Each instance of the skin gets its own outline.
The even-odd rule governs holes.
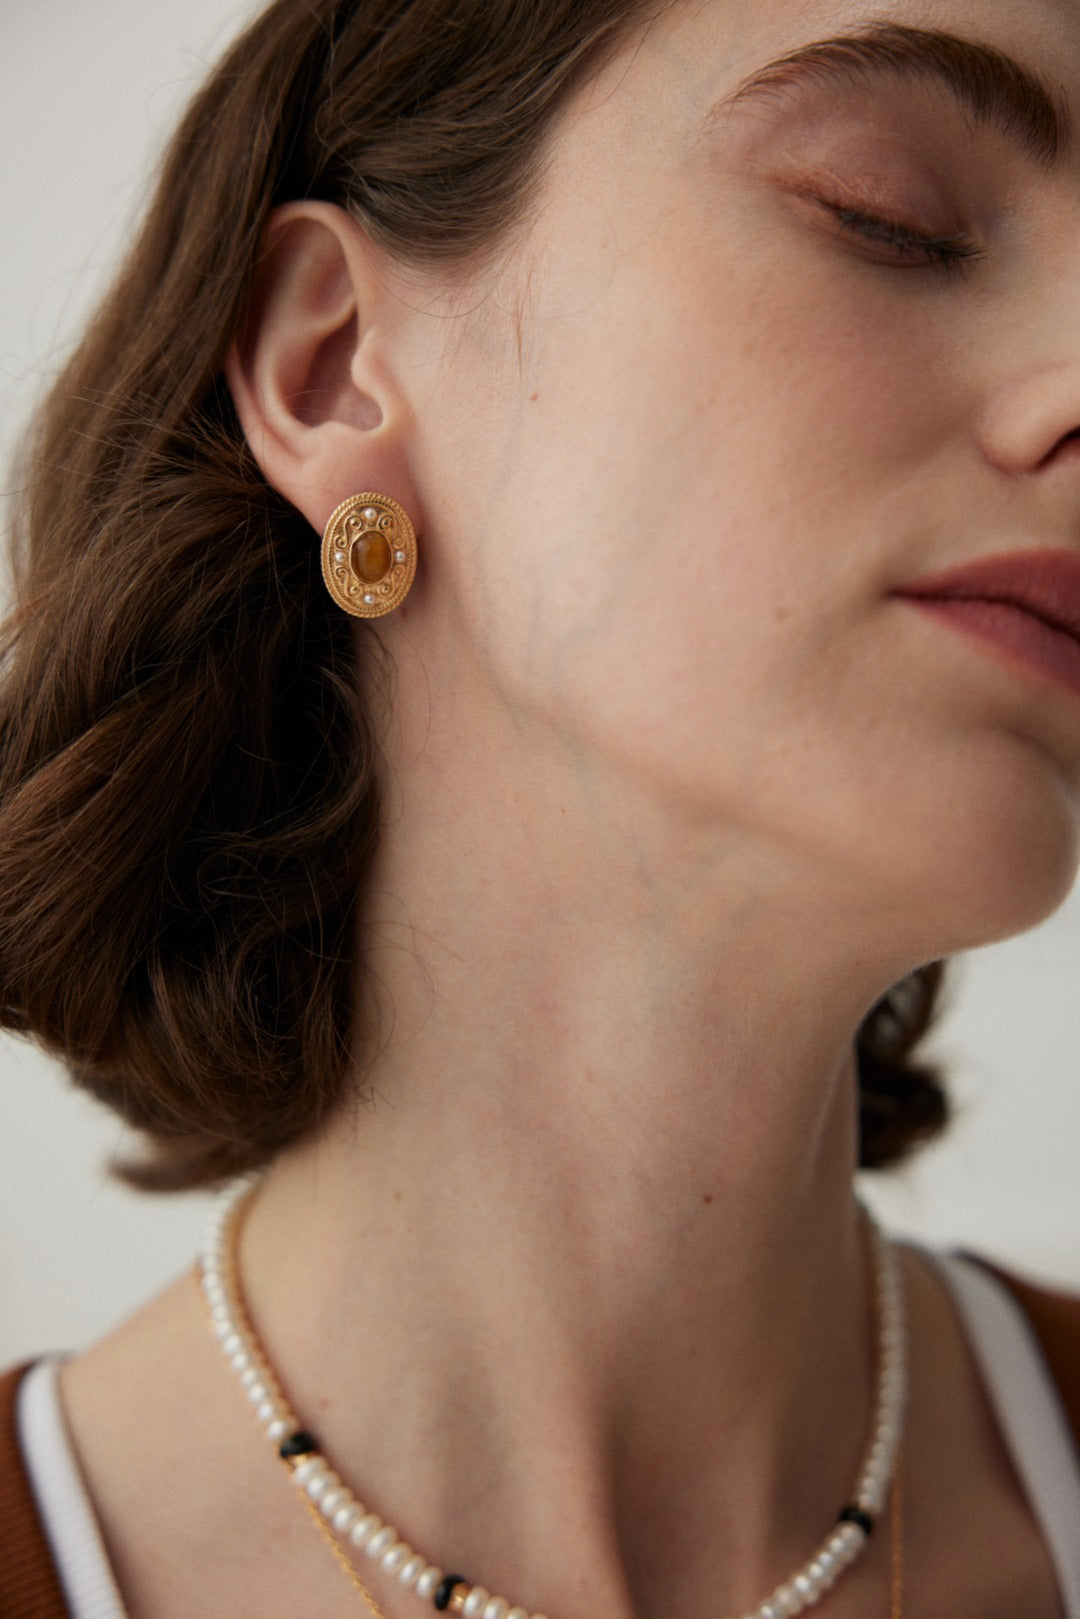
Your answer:
[[[682,1],[580,91],[558,121],[537,205],[497,259],[446,279],[393,263],[338,209],[312,202],[281,209],[227,376],[264,473],[321,530],[332,508],[357,489],[386,489],[414,515],[422,567],[405,608],[377,625],[397,671],[386,742],[387,822],[363,922],[375,1059],[358,1062],[358,1104],[275,1164],[244,1229],[239,1262],[251,1314],[286,1388],[354,1488],[430,1556],[555,1619],[676,1619],[744,1611],[804,1560],[855,1477],[869,1415],[870,1343],[865,1266],[854,1199],[853,1030],[878,994],[921,961],[1012,934],[1049,914],[1076,876],[1080,822],[1080,701],[1058,686],[1006,664],[891,595],[906,580],[993,551],[1080,544],[1080,324],[1074,296],[1080,217],[1076,156],[1051,177],[925,85],[874,95],[809,93],[709,121],[708,108],[757,65],[840,26],[882,17],[973,34],[1015,53],[1080,104],[1080,14],[1073,0],[982,1],[976,31],[959,5]],[[258,1438],[186,1279],[63,1373],[70,1421],[132,1617],[359,1611]],[[909,1611],[919,1615],[1060,1616],[1053,1574],[947,1299],[925,1261],[907,1256],[915,1370],[905,1455]],[[803,183],[823,176],[929,231],[972,230],[987,257],[963,280],[841,230]],[[833,1619],[887,1612],[887,1541],[882,1535],[826,1602]],[[415,1597],[370,1574],[389,1619],[418,1612]]]

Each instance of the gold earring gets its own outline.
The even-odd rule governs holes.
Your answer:
[[[350,497],[337,507],[327,522],[322,541],[322,572],[327,589],[337,605],[353,616],[371,618],[386,615],[401,604],[413,583],[417,562],[416,532],[406,512],[394,499],[382,494],[366,492]]]

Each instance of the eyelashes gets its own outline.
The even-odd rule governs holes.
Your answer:
[[[914,268],[931,267],[949,276],[963,276],[971,265],[985,258],[985,252],[970,236],[962,232],[947,236],[936,236],[895,221],[888,220],[863,209],[817,199],[837,220],[840,231],[879,246],[895,255],[892,259],[878,262],[898,268]]]

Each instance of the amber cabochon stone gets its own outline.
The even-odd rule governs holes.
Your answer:
[[[364,583],[378,583],[390,572],[393,556],[390,544],[382,533],[372,530],[364,533],[355,540],[352,547],[351,565],[354,572]]]

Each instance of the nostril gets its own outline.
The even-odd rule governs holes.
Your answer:
[[[1041,465],[1045,466],[1061,456],[1072,460],[1080,455],[1080,427],[1077,427],[1061,437],[1050,451],[1044,458]]]

